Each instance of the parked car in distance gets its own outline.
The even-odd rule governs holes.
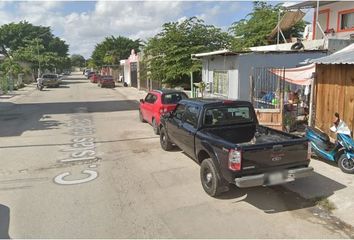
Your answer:
[[[162,148],[167,151],[175,144],[200,165],[200,177],[203,189],[211,196],[216,196],[229,189],[229,184],[233,184],[240,188],[245,188],[257,186],[266,186],[282,184],[300,178],[307,177],[313,173],[313,168],[309,166],[311,155],[311,146],[305,137],[300,137],[259,125],[255,111],[250,102],[212,99],[188,99],[180,101],[175,110],[166,114],[161,118],[160,133],[160,143]]]
[[[152,125],[155,134],[159,134],[159,130],[160,120],[161,114],[163,114],[174,110],[177,104],[181,100],[189,98],[183,91],[175,90],[163,89],[161,90],[154,90],[150,91],[144,99],[140,99],[139,112],[139,118],[141,122],[147,122]]]
[[[94,73],[90,75],[90,78],[89,78],[92,83],[98,83],[101,77],[98,73]]]
[[[42,82],[43,86],[50,87],[59,87],[61,82],[61,80],[57,74],[53,74],[49,73],[50,74],[44,74],[41,76],[42,80]]]
[[[109,87],[114,88],[115,86],[115,84],[113,76],[107,75],[103,75],[105,76],[100,76],[100,78],[98,80],[98,86],[102,88],[105,87]]]
[[[87,77],[90,72],[92,72],[91,69],[85,69],[84,71],[84,75]]]
[[[62,72],[64,73],[62,74],[67,76],[71,74],[71,71],[69,70],[65,70]]]
[[[89,78],[94,74],[96,74],[96,72],[91,72],[87,73],[87,79],[91,79]]]

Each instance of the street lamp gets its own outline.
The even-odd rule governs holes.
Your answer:
[[[43,36],[49,32],[45,32],[43,33],[37,37],[37,48],[38,64],[38,78],[40,77],[40,73],[41,65],[39,57],[40,57],[39,50],[39,38]]]

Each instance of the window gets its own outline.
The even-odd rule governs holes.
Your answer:
[[[183,115],[185,111],[185,105],[180,104],[180,106],[179,104],[174,112],[175,118],[181,120],[182,120]]]
[[[156,102],[157,98],[157,96],[153,94],[150,93],[146,96],[145,101],[146,102],[152,104]]]
[[[338,13],[338,31],[354,31],[354,9],[349,9],[351,10],[342,11]]]
[[[175,93],[167,93],[162,96],[162,103],[165,104],[177,104],[180,100],[188,98],[188,97],[185,93],[181,92],[177,92]]]
[[[194,126],[197,126],[198,119],[199,113],[199,108],[196,106],[190,106],[186,109],[184,118],[185,122],[190,124]]]
[[[223,107],[212,108],[208,109],[205,113],[204,120],[204,125],[208,126],[221,125],[237,124],[241,123],[245,123],[254,122],[253,118],[252,113],[249,108],[250,107],[238,106],[240,107],[232,106],[221,106]]]
[[[214,71],[213,74],[213,92],[214,94],[218,94],[226,96],[228,95],[228,85],[229,87],[228,79],[228,75],[227,71]]]

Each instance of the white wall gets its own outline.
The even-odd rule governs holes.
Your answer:
[[[340,2],[336,2],[331,4],[325,5],[319,8],[320,12],[322,10],[330,9],[329,16],[329,29],[333,28],[335,31],[335,37],[342,38],[349,38],[350,33],[351,34],[354,34],[354,29],[353,31],[343,32],[337,32],[338,14],[338,12],[345,10],[354,9],[354,1],[342,1]],[[316,9],[313,10],[316,11]],[[326,30],[325,28],[324,31]]]
[[[314,59],[327,55],[323,52],[292,52],[288,53],[280,52],[278,53],[253,53],[230,56],[222,56],[206,57],[202,59],[203,65],[202,76],[203,82],[213,82],[213,71],[218,70],[227,70],[229,78],[229,93],[228,98],[233,99],[237,99],[250,101],[250,82],[249,78],[253,68],[262,67],[274,67],[278,68],[287,67],[295,67],[299,65],[299,63],[307,59]]]

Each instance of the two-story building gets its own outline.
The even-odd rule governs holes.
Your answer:
[[[292,4],[285,4],[286,11],[302,11],[304,12],[313,11],[313,20],[310,26],[306,27],[302,40],[305,50],[313,50],[318,49],[327,50],[332,53],[341,49],[349,45],[354,42],[354,1],[305,1]],[[263,46],[250,48],[253,51],[267,51],[282,50],[280,51],[290,50],[294,42],[287,38],[286,43]],[[289,19],[285,19],[285,15],[279,22],[280,26],[285,25],[281,22],[289,22]],[[283,30],[279,27],[279,31]]]

